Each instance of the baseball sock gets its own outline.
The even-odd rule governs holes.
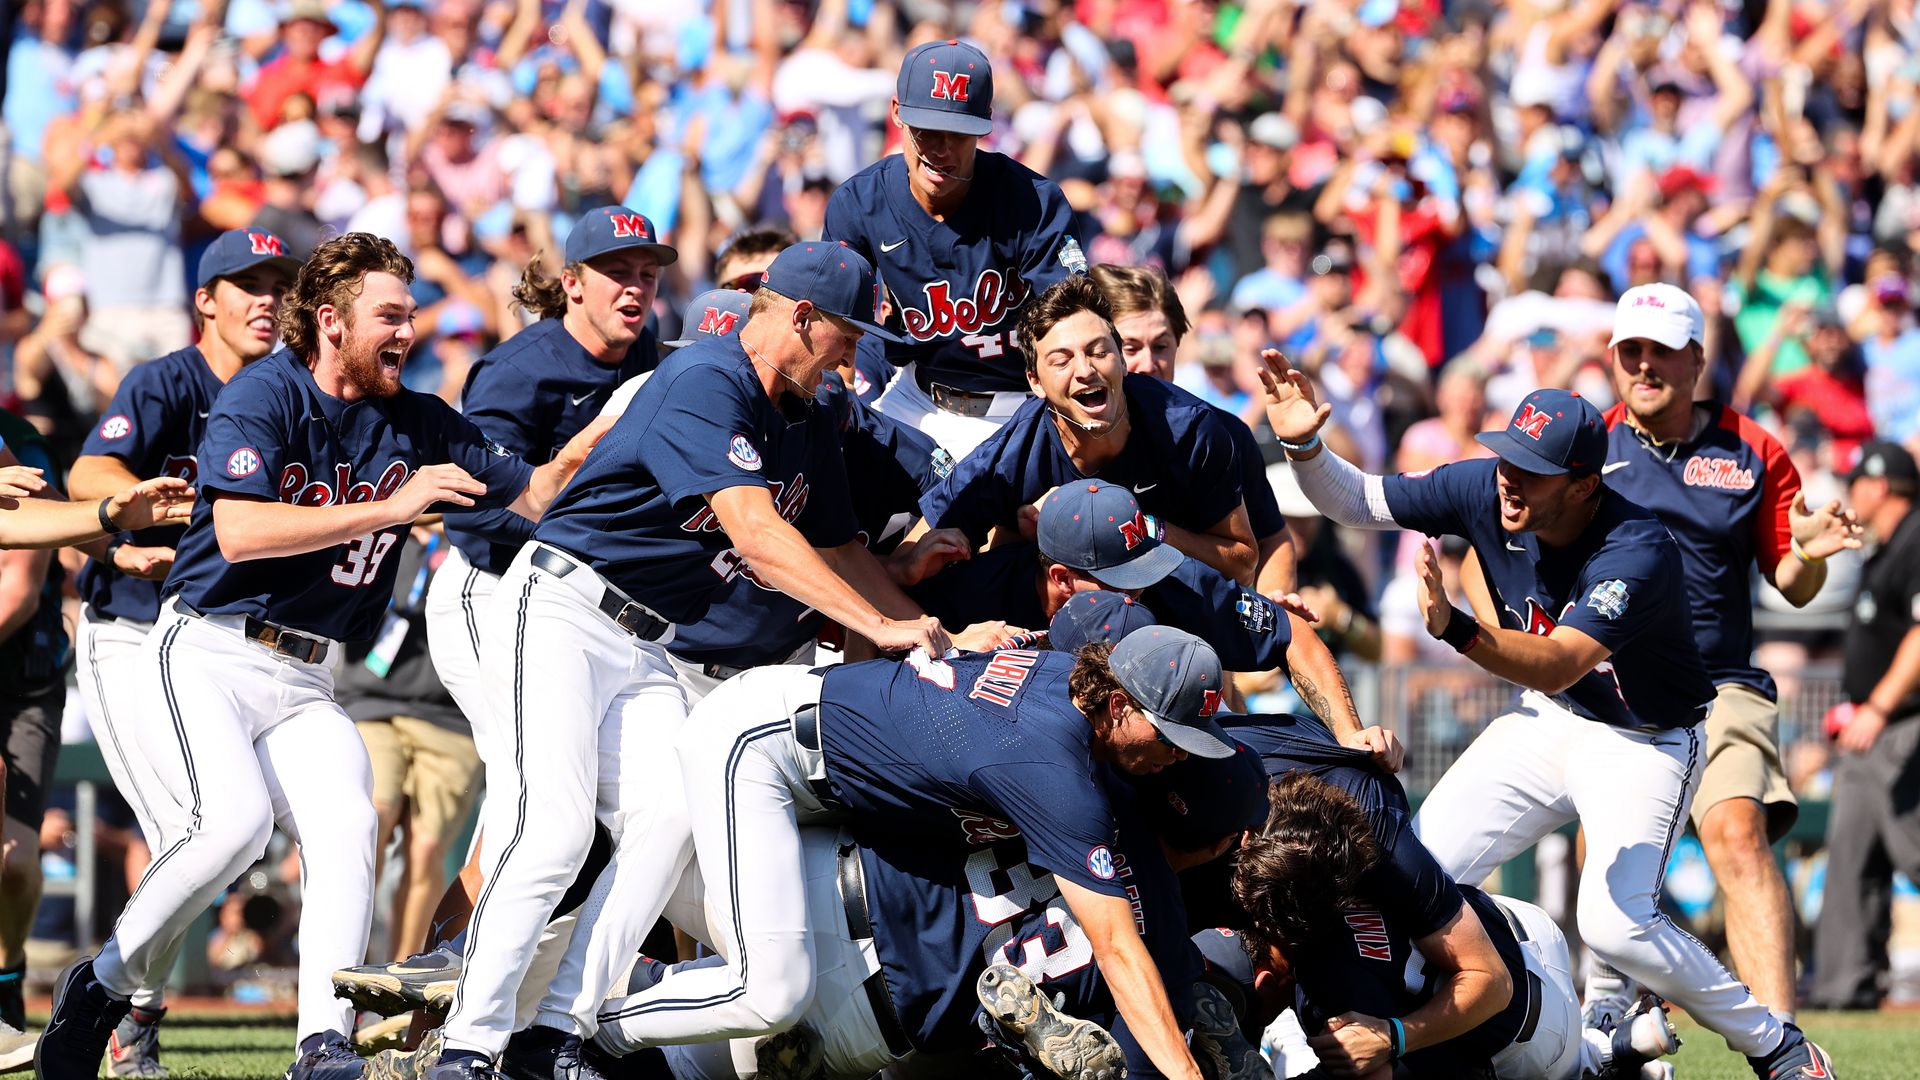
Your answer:
[[[0,1021],[18,1030],[25,1030],[26,1024],[24,1002],[24,977],[27,963],[23,960],[18,965],[7,968],[0,968]]]

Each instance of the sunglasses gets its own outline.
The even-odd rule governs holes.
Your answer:
[[[753,292],[759,288],[765,275],[761,272],[752,272],[739,275],[720,283],[721,287],[740,291]]]

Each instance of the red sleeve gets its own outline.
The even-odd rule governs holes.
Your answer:
[[[1618,402],[1603,414],[1603,421],[1606,427],[1610,431],[1619,425],[1625,419],[1626,407],[1624,402]]]
[[[1741,439],[1749,445],[1763,465],[1761,505],[1754,521],[1754,543],[1755,557],[1762,571],[1770,576],[1781,560],[1789,555],[1791,545],[1790,508],[1801,489],[1801,478],[1783,446],[1766,430],[1749,418],[1723,408],[1722,426],[1734,426]]]

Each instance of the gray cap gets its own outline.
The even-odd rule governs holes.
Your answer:
[[[1108,662],[1116,679],[1168,742],[1194,756],[1220,760],[1234,755],[1234,743],[1213,718],[1220,707],[1225,679],[1215,651],[1197,636],[1171,627],[1153,625],[1130,632],[1114,649]]]

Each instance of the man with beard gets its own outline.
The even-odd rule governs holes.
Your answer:
[[[136,366],[124,379],[71,471],[69,486],[76,499],[104,498],[146,478],[171,475],[191,483],[196,479],[196,452],[217,394],[242,368],[270,354],[278,338],[276,320],[283,295],[299,265],[278,236],[251,227],[223,233],[200,258],[195,306],[201,321],[201,343]],[[159,614],[161,587],[184,529],[172,525],[114,538],[108,558],[90,561],[77,582],[85,601],[74,638],[78,683],[93,730],[116,787],[128,800],[149,849],[158,854],[168,838],[159,832],[151,805],[171,798],[138,748],[137,726],[145,704],[136,687],[141,645]],[[157,1024],[164,1013],[164,988],[177,942],[152,967],[113,1046],[114,1070],[138,1069],[141,1062],[158,1062]]]
[[[606,426],[592,425],[538,469],[505,452],[440,400],[402,388],[399,374],[414,340],[411,262],[386,240],[356,232],[324,243],[300,270],[278,316],[287,349],[242,371],[215,401],[198,453],[202,498],[182,539],[155,628],[146,639],[137,680],[143,704],[139,749],[173,797],[148,806],[169,845],[156,859],[99,956],[78,961],[58,982],[53,1014],[35,1055],[39,1076],[67,1080],[94,1077],[110,1036],[153,968],[197,914],[264,850],[277,819],[298,842],[308,875],[301,919],[300,1055],[288,1074],[294,1080],[358,1077],[362,1065],[347,1041],[351,1011],[331,996],[330,973],[364,956],[371,917],[374,820],[367,755],[349,719],[335,702],[329,664],[342,640],[369,640],[379,630],[399,562],[387,558],[411,522],[431,507],[511,507],[533,518],[543,513]]]

